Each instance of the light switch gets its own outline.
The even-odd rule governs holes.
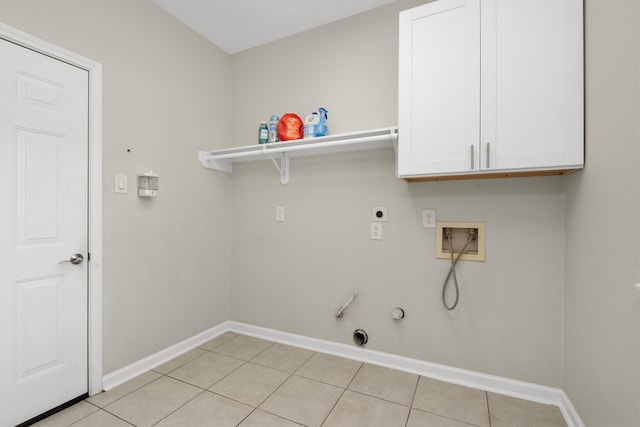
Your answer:
[[[125,194],[128,192],[127,183],[127,176],[125,175],[116,174],[115,176],[114,185],[114,192],[120,194]]]
[[[279,222],[284,222],[285,220],[285,208],[283,207],[276,207],[276,221]]]

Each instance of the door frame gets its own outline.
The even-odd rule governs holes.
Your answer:
[[[0,23],[0,38],[75,66],[87,71],[89,75],[89,96],[88,151],[89,155],[88,198],[88,252],[90,256],[88,271],[88,346],[87,352],[88,362],[88,395],[94,395],[102,391],[102,237],[102,96],[102,65],[89,59],[11,27]]]

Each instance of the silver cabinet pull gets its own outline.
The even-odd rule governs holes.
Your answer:
[[[472,170],[475,169],[474,160],[474,145],[471,145],[470,148],[471,164],[471,168]]]
[[[71,256],[69,260],[64,260],[59,262],[59,264],[66,263],[64,262],[68,262],[75,265],[81,264],[83,262],[84,258],[82,254],[75,254]]]
[[[486,167],[489,168],[490,168],[490,143],[487,143],[486,146]]]

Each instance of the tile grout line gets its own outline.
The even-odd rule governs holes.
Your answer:
[[[111,402],[103,407],[99,408],[107,412],[112,415],[117,416],[108,410],[106,408],[112,405],[128,396],[141,389],[159,380],[166,375],[153,371],[156,373],[160,375],[160,376],[134,389],[120,397],[112,402]],[[108,392],[104,392],[102,393],[106,393]],[[95,405],[93,406],[97,406],[99,405]],[[87,401],[87,399],[84,400]],[[140,374],[143,375],[145,374]],[[90,403],[92,402],[87,402]]]
[[[254,406],[215,392],[210,390],[206,390],[212,393],[218,395],[245,405],[253,407],[252,411],[236,425],[239,426],[243,422],[257,410],[261,411],[285,420],[299,424],[296,422],[283,417],[280,415],[274,414],[259,407],[267,400],[291,378],[300,367],[293,372],[288,372],[253,362],[251,361],[275,345],[276,341],[272,341],[270,345],[255,355],[250,359],[246,361],[240,366],[212,385],[211,387],[238,370],[243,366],[250,362],[253,365],[278,371],[288,375],[284,381],[263,399],[258,405]],[[303,362],[301,366],[309,360],[316,352],[312,352],[312,354]],[[215,346],[213,350],[220,346]],[[215,353],[219,355],[223,353]],[[242,334],[238,334],[239,337]]]
[[[88,416],[94,415],[99,412],[105,412],[105,413],[114,417],[126,423],[127,424],[135,427],[135,425],[129,421],[117,415],[110,412],[103,408],[99,408],[99,410],[94,412]],[[87,418],[89,417],[87,416],[68,425],[68,427],[72,427],[74,425]]]
[[[489,424],[489,427],[491,427],[492,423],[491,416],[491,408],[489,402],[489,395],[488,391],[485,390],[485,395],[487,407],[487,412]]]
[[[241,335],[236,335],[214,347],[214,348],[210,350],[204,348],[200,348],[206,352],[201,355],[196,357],[170,371],[165,374],[160,374],[163,376],[182,382],[182,383],[196,387],[204,391],[209,391],[213,393],[209,388],[213,387],[213,386],[241,368],[243,366],[250,362],[250,360],[241,359],[237,357],[222,353],[216,352],[215,349],[240,336]],[[242,362],[243,363],[226,374],[209,386],[205,388],[178,378],[168,375],[172,372],[202,357],[208,353],[214,353],[214,354],[226,357]],[[270,348],[275,342],[271,342],[273,343],[251,358],[255,357]],[[214,394],[226,397],[215,392]]]
[[[349,389],[349,388],[357,376],[363,368],[365,366],[365,362],[361,362],[360,366],[353,376],[349,382],[346,386],[345,389]]]
[[[301,365],[296,368],[292,373],[292,375],[297,373],[314,355],[318,354],[318,352],[316,351],[308,350],[310,351],[310,355],[303,361]],[[301,348],[299,347],[298,347],[290,346],[296,348]],[[285,344],[280,344],[283,345],[287,345]]]
[[[81,418],[72,422],[71,424],[67,424],[67,427],[68,427],[81,421],[101,410],[103,409],[97,406],[90,403],[91,402],[85,402],[97,408],[97,410],[92,412]],[[60,412],[51,415],[51,416],[39,421],[35,424],[38,424],[43,421],[64,411],[60,411]],[[87,401],[85,399],[83,402]]]
[[[163,420],[194,399],[198,396],[202,394],[202,392],[207,391],[199,387],[176,378],[174,378],[166,374],[161,374],[155,371],[153,371],[161,375],[159,377],[139,387],[127,394],[105,406],[102,410],[115,417],[135,427],[135,424],[108,410],[107,407],[111,406],[120,400],[145,387],[163,378],[174,380],[190,386],[195,387],[201,390],[201,392],[183,404],[178,408],[159,420],[152,425],[155,425]]]
[[[352,383],[365,364],[365,363],[361,362],[360,366],[346,386],[342,389],[342,393],[325,416],[320,425],[321,427],[324,425],[331,414],[335,409],[338,404],[348,389],[348,388]]]
[[[213,349],[208,349],[201,346],[207,343],[202,343],[204,344],[199,345],[164,363],[154,367],[149,370],[157,373],[161,375],[166,375],[170,373],[203,356],[208,352],[214,352]],[[174,360],[196,349],[206,352],[186,361],[167,372],[160,372],[155,369],[164,365],[172,360]],[[215,346],[214,349],[239,336],[239,334],[235,334],[237,335],[232,336]],[[219,336],[208,341],[207,342],[220,338],[222,335]],[[219,355],[220,353],[215,352]]]
[[[407,419],[405,423],[405,427],[408,427],[409,420],[411,417],[411,413],[414,407],[414,403],[417,392],[419,386],[420,380],[422,376],[418,375],[412,398],[410,404],[409,408],[409,412],[407,416]]]
[[[413,407],[402,404],[379,396],[376,396],[359,391],[350,389],[344,389],[356,394],[358,394],[362,396],[368,397],[396,405],[401,406],[405,408],[412,409]]]
[[[346,388],[315,379],[306,377],[302,375],[298,375],[297,372],[315,355],[320,353],[312,350],[311,355],[305,359],[305,360],[296,370],[291,373],[285,372],[289,374],[289,375],[285,381],[284,381],[260,403],[256,409],[260,409],[262,411],[294,423],[300,425],[304,425],[292,420],[286,418],[281,415],[273,413],[258,407],[261,405],[286,384],[292,377],[296,377],[302,379],[342,389],[342,393],[323,419],[320,425],[321,427],[325,422],[335,407],[346,391]],[[364,364],[362,362],[361,365],[353,376],[349,383],[350,384]]]
[[[134,390],[134,392],[164,377],[170,379],[175,380],[182,383],[199,389],[200,393],[185,402],[173,411],[152,425],[156,425],[164,420],[200,396],[207,392],[236,402],[250,407],[253,406],[232,398],[214,392],[208,389],[213,386],[241,368],[243,366],[250,362],[249,361],[238,358],[206,349],[201,349],[205,351],[205,353],[190,360],[170,371],[164,374],[154,371],[162,376]],[[172,372],[187,364],[192,362],[208,353],[213,353],[231,358],[243,362],[243,363],[222,377],[206,388],[169,375]],[[232,337],[214,348],[214,349],[235,338],[237,337]],[[268,348],[269,348],[275,343],[273,343],[257,354],[260,354]],[[254,412],[257,407],[252,407],[254,408],[247,416]],[[132,391],[118,400],[119,400],[132,393]],[[107,412],[117,417],[118,416],[105,410]],[[122,420],[130,424],[127,420]]]
[[[154,368],[150,370],[164,376],[169,376],[168,374],[176,370],[181,368],[189,363],[190,363],[204,356],[207,352],[211,352],[211,351],[197,347],[195,347],[202,350],[206,353],[203,353],[177,366],[169,371],[164,373],[159,371],[156,371],[155,368]],[[189,352],[184,352],[183,355],[187,353]],[[193,351],[193,348],[192,350],[189,351]],[[163,365],[158,365],[161,366]]]
[[[271,413],[258,407],[263,403],[285,384],[294,375],[296,371],[300,369],[316,352],[312,352],[294,372],[289,372],[263,365],[252,361],[257,357],[275,345],[276,341],[271,341],[270,345],[266,347],[256,354],[252,356],[248,361],[231,355],[215,351],[216,349],[238,337],[242,336],[242,334],[238,334],[210,349],[198,347],[207,352],[232,358],[243,362],[242,364],[225,375],[205,389],[196,385],[168,375],[171,372],[179,368],[179,366],[166,374],[160,374],[176,380],[185,384],[193,386],[203,390],[200,394],[189,401],[193,400],[205,392],[208,392],[215,395],[253,408],[245,418],[239,423],[241,423],[258,409],[265,412],[278,417],[298,424],[297,422],[284,418],[280,415]],[[210,390],[211,387],[223,380],[249,363],[253,365],[274,370],[288,375],[281,384],[256,406],[252,405]],[[205,353],[181,365],[181,367],[200,357],[204,356]],[[187,402],[175,411],[178,410],[188,403]]]
[[[154,426],[160,423],[181,409],[189,403],[191,402],[206,392],[206,390],[203,390],[195,396],[185,402],[177,408],[156,422],[151,425]]]
[[[253,409],[242,419],[236,424],[236,427],[240,425],[248,418],[257,410],[257,407],[253,407]]]
[[[104,411],[107,413],[113,416],[118,419],[119,419],[128,424],[135,427],[135,426],[136,425],[131,422],[122,418],[119,416],[111,413],[107,411]]]
[[[455,418],[451,417],[452,416],[445,415],[427,410],[426,410],[415,408],[417,412],[418,411],[419,411],[433,415],[437,417],[447,419],[453,421],[457,423],[464,424],[470,427],[482,427],[482,426]]]
[[[418,374],[411,399],[408,406],[385,398],[350,389],[358,375],[365,374],[363,370],[368,363],[362,362],[345,386],[341,386],[313,378],[298,374],[307,363],[315,356],[324,353],[312,350],[308,356],[295,368],[295,364],[288,363],[282,366],[293,366],[293,371],[287,371],[253,361],[274,347],[279,341],[264,340],[268,345],[254,354],[247,360],[231,355],[215,351],[222,346],[244,335],[238,334],[226,339],[210,349],[194,346],[203,353],[181,364],[166,373],[157,372],[153,368],[145,373],[153,372],[158,377],[136,387],[102,407],[85,399],[85,401],[98,410],[73,422],[70,426],[76,424],[97,412],[102,411],[130,425],[133,423],[111,412],[107,408],[136,392],[160,380],[164,377],[194,387],[200,392],[152,425],[156,425],[171,416],[194,400],[202,396],[206,392],[210,393],[252,408],[249,412],[236,426],[241,424],[258,410],[299,425],[298,421],[291,420],[281,415],[259,408],[265,402],[281,389],[284,385],[295,377],[342,389],[339,396],[322,420],[320,426],[326,425],[327,421],[345,395],[347,390],[360,395],[408,408],[409,412],[403,426],[407,427],[411,418],[411,413],[414,409],[465,424],[471,426],[477,425],[474,423],[470,423],[445,415],[426,410],[419,409],[414,407],[420,382],[423,376]],[[262,400],[255,405],[246,403],[213,391],[209,389],[250,363],[255,366],[273,370],[287,375],[282,382]],[[207,387],[202,387],[172,376],[170,374],[180,368],[210,353],[226,357],[242,363]],[[484,400],[488,422],[487,427],[491,427],[493,423],[489,394],[488,390],[482,390],[484,394]],[[265,363],[270,363],[269,358],[265,358]],[[278,343],[284,345],[289,344]]]
[[[287,373],[290,375],[264,399],[257,405],[254,411],[258,409],[264,412],[278,417],[297,424],[301,424],[293,420],[286,418],[281,415],[270,412],[259,407],[265,402],[274,394],[279,390],[294,376],[296,371],[300,369],[302,365],[292,373]],[[308,360],[311,356],[303,363],[304,364]],[[312,355],[316,353],[314,351]]]
[[[367,363],[363,362],[361,367],[356,373],[352,379],[349,383],[346,388],[350,391],[364,396],[370,397],[384,401],[390,403],[408,408],[411,410],[413,407],[413,401],[415,398],[415,394],[417,389],[417,385],[421,376],[416,374],[418,378],[413,394],[412,399],[410,405],[406,405],[380,396],[375,396],[362,391],[355,390],[349,388],[356,377],[360,371]],[[375,366],[374,364],[369,366]],[[389,368],[384,368],[387,369]]]
[[[206,352],[190,360],[170,371],[164,374],[154,371],[162,376],[160,377],[143,386],[143,387],[156,381],[163,377],[174,380],[199,389],[200,393],[188,400],[173,411],[152,425],[156,425],[176,412],[200,396],[207,392],[250,406],[243,402],[240,402],[223,395],[210,391],[209,388],[221,381],[228,376],[235,372],[247,363],[248,361],[220,353],[214,352],[213,350],[201,349]],[[172,372],[202,357],[208,353],[213,353],[235,359],[243,362],[243,363],[206,388],[200,386],[169,375]],[[235,338],[238,336],[229,339],[215,347],[214,349]],[[142,388],[140,386],[136,391]]]
[[[471,423],[454,417],[430,410],[418,408],[414,407],[412,402],[411,410],[415,409],[417,411],[430,414],[440,418],[444,418],[453,421],[467,425],[471,427],[484,427],[479,424]],[[490,425],[486,427],[491,427]],[[414,398],[415,401],[415,395]]]
[[[325,417],[323,419],[320,425],[320,427],[322,427],[325,423],[340,401],[346,392],[348,390],[345,388],[341,390],[343,391],[342,392],[336,401],[332,406]]]

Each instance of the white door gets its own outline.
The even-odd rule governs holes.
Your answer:
[[[88,389],[87,343],[88,151],[88,72],[73,66],[0,39],[0,427],[13,426],[86,393]],[[60,261],[71,259],[76,254],[83,256],[85,260],[78,264]]]

